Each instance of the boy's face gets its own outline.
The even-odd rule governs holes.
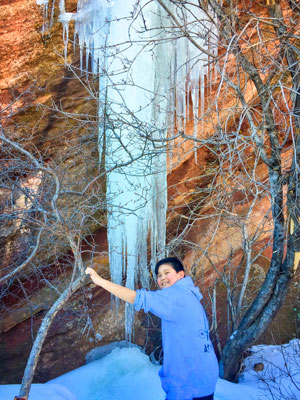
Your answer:
[[[158,270],[157,279],[157,281],[158,285],[161,289],[172,286],[174,283],[181,279],[185,276],[183,271],[176,272],[174,268],[171,265],[167,264],[161,264]]]

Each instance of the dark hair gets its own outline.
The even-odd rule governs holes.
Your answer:
[[[177,272],[184,271],[184,269],[183,265],[179,259],[175,257],[167,257],[169,258],[165,258],[157,262],[157,263],[155,267],[155,273],[157,276],[159,267],[163,264],[168,264]]]

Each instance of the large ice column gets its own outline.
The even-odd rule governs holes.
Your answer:
[[[119,283],[122,279],[122,270],[116,260],[123,259],[126,267],[126,286],[133,289],[138,276],[145,287],[149,286],[149,280],[147,242],[150,234],[152,265],[159,254],[163,256],[165,243],[166,188],[166,153],[163,141],[167,133],[167,93],[169,85],[169,70],[171,49],[166,51],[162,60],[158,54],[160,47],[152,46],[153,30],[157,29],[160,22],[160,11],[155,3],[136,12],[134,23],[131,17],[134,1],[129,8],[126,4],[111,11],[111,20],[109,38],[109,47],[113,55],[108,57],[109,73],[107,77],[106,120],[106,167],[109,172],[107,178],[108,230],[111,270],[112,277]],[[130,341],[133,318],[132,305],[126,304],[126,338]],[[166,64],[163,71],[158,67],[158,63]],[[147,24],[147,31],[143,24]]]
[[[200,7],[197,0],[182,3],[164,0],[164,8],[157,0],[78,0],[77,12],[72,14],[65,11],[65,0],[59,0],[60,20],[63,26],[66,55],[69,38],[69,23],[75,21],[75,43],[79,44],[81,69],[91,70],[99,75],[99,147],[100,159],[105,148],[105,166],[107,173],[107,203],[109,252],[111,277],[114,282],[121,283],[126,277],[126,286],[133,289],[138,278],[146,288],[149,284],[149,263],[152,269],[157,258],[164,255],[167,198],[166,165],[166,149],[167,127],[171,136],[178,130],[185,130],[191,106],[194,122],[194,136],[198,134],[200,112],[204,113],[204,85],[208,70],[209,56],[198,48],[208,49],[208,53],[214,54],[216,50],[215,42],[216,30],[215,26]],[[126,338],[130,340],[133,315],[131,306],[126,305]],[[172,16],[168,15],[167,9],[185,23],[179,26]],[[36,0],[47,9],[48,0]],[[184,30],[189,31],[190,37],[185,34]],[[188,104],[190,96],[193,104]]]
[[[108,237],[111,277],[114,282],[121,284],[124,277],[128,288],[134,288],[138,278],[144,287],[149,287],[149,263],[153,269],[157,257],[164,256],[165,246],[165,225],[167,201],[166,164],[166,153],[164,140],[167,135],[167,126],[169,107],[170,68],[173,46],[154,45],[155,41],[163,38],[164,33],[160,32],[165,16],[162,9],[154,2],[128,0],[124,2],[117,2],[102,0],[78,0],[77,14],[71,15],[65,12],[64,1],[60,0],[60,19],[64,28],[65,50],[67,46],[70,20],[75,20],[75,33],[80,49],[80,63],[82,70],[90,65],[93,73],[99,73],[99,150],[105,149],[105,167],[107,171],[107,193]],[[133,318],[132,306],[126,304],[126,339],[130,340]]]

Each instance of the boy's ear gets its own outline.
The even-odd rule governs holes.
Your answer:
[[[182,278],[185,276],[185,272],[181,270],[181,271],[178,272],[178,273],[181,279]]]

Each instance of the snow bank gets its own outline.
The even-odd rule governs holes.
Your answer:
[[[125,347],[126,343],[121,341],[119,348],[117,343],[113,344],[114,349],[107,355],[107,351],[111,350],[111,346],[97,349],[87,355],[87,364],[65,374],[44,384],[32,384],[29,400],[118,400],[165,400],[165,395],[160,384],[158,373],[160,366],[151,363],[149,357],[142,352],[138,347]],[[300,341],[292,340],[289,344],[278,346],[254,346],[250,349],[252,354],[245,360],[245,369],[238,384],[232,383],[219,379],[217,385],[215,396],[215,400],[300,400]],[[0,400],[12,400],[18,393],[20,385],[2,385],[0,389]],[[255,372],[254,367],[258,363],[263,370]]]
[[[258,392],[265,395],[259,398],[268,398],[278,400],[296,400],[300,399],[300,340],[294,339],[287,344],[281,345],[268,345],[270,346],[261,345],[253,346],[250,350],[252,354],[245,359],[245,369],[240,378],[240,382],[246,385],[257,387]],[[260,370],[255,371],[255,366]]]
[[[88,364],[48,382],[52,384],[57,383],[64,386],[76,394],[78,400],[111,400],[115,399],[130,400],[164,400],[165,396],[160,384],[158,373],[160,366],[156,366],[151,363],[148,356],[137,348],[116,348],[112,352],[101,359],[93,361]]]
[[[77,400],[76,396],[64,386],[57,384],[34,384],[31,388],[30,394],[28,400],[41,400],[45,399],[50,400]],[[18,395],[19,391],[20,385],[17,384],[13,385],[0,385],[0,400],[13,400],[14,396]]]

